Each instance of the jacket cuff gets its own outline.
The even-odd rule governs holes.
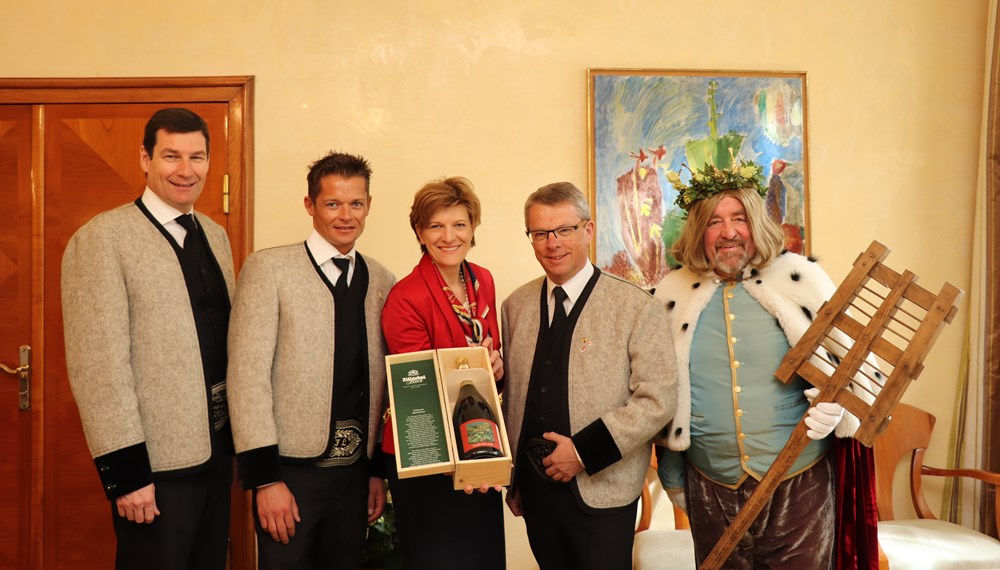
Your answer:
[[[685,461],[684,452],[679,452],[658,446],[656,446],[657,465],[657,475],[664,489],[684,489],[686,485]]]
[[[281,481],[281,472],[278,445],[271,445],[242,452],[237,455],[237,459],[240,478],[244,490],[251,490],[263,485]]]
[[[93,458],[105,492],[108,499],[113,500],[146,486],[152,483],[152,473],[145,443],[140,443]]]
[[[620,460],[622,455],[618,447],[602,419],[598,419],[572,436],[573,443],[584,465],[585,470],[588,475],[593,475]]]

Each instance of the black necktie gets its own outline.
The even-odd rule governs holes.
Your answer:
[[[555,303],[552,320],[550,324],[550,329],[553,333],[563,328],[565,325],[567,317],[565,310],[564,302],[567,300],[568,296],[561,286],[556,286],[553,290],[553,294],[555,301]]]
[[[347,258],[332,258],[333,262],[341,272],[334,286],[335,292],[342,293],[347,290],[348,284],[347,280],[350,264],[350,260]]]
[[[181,244],[182,248],[188,241],[188,237],[196,235],[197,228],[192,214],[185,214],[175,218],[175,221],[187,231],[187,234]]]

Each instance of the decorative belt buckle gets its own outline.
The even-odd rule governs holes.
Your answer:
[[[559,483],[554,479],[545,473],[546,468],[541,461],[553,452],[556,446],[556,443],[543,438],[533,437],[527,440],[525,444],[526,455],[531,466],[536,475],[549,482]]]
[[[225,380],[211,385],[211,410],[212,428],[214,432],[220,431],[226,424],[228,420],[228,412],[226,386]]]
[[[324,468],[350,466],[357,462],[360,458],[364,440],[361,422],[354,419],[349,420],[336,420],[333,437],[327,453],[314,462],[315,466]]]

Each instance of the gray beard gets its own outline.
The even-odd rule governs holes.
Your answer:
[[[740,275],[749,262],[745,249],[737,255],[728,255],[716,256],[713,264],[716,273],[721,275],[730,276],[735,276]]]

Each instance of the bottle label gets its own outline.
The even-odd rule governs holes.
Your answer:
[[[467,453],[475,449],[487,447],[496,449],[501,452],[500,437],[498,427],[494,422],[484,419],[475,419],[464,422],[460,426],[460,430],[462,453]]]

